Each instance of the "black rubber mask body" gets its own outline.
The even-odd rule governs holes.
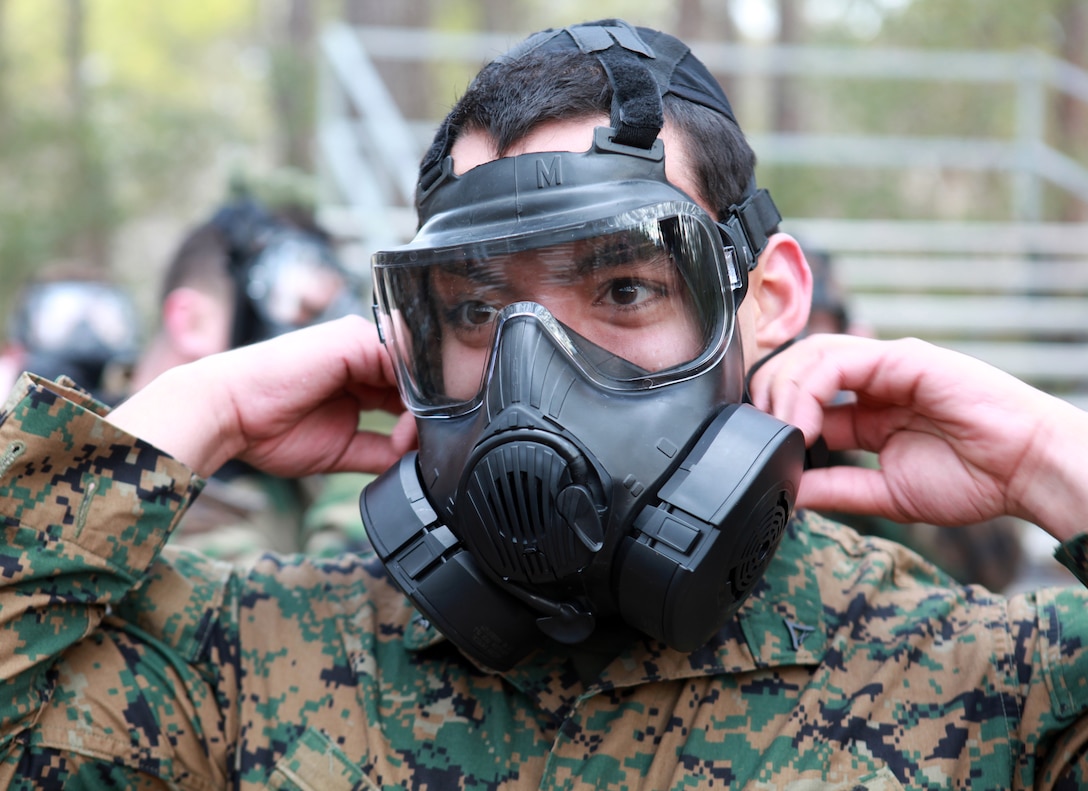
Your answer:
[[[617,618],[683,651],[701,645],[739,606],[771,559],[792,508],[804,448],[800,432],[740,402],[743,376],[739,351],[726,355],[718,371],[654,391],[619,392],[602,389],[583,374],[566,345],[548,327],[546,311],[531,302],[510,306],[500,328],[484,401],[475,411],[452,418],[419,420],[420,448],[365,489],[360,505],[370,538],[395,582],[442,632],[479,662],[502,670],[551,638],[562,643],[581,643],[605,620]]]
[[[588,152],[541,152],[499,159],[457,175],[449,154],[458,124],[448,117],[424,160],[416,197],[422,227],[410,244],[374,255],[376,316],[395,363],[402,395],[417,417],[420,447],[364,489],[360,507],[369,537],[392,579],[431,622],[467,655],[490,668],[507,669],[539,646],[580,643],[614,620],[632,626],[678,650],[690,651],[706,642],[743,603],[770,562],[792,510],[805,453],[801,432],[743,403],[743,363],[731,319],[747,288],[747,274],[780,218],[768,194],[751,184],[744,198],[718,223],[705,217],[702,253],[684,259],[702,265],[683,269],[697,315],[719,319],[705,322],[704,352],[679,366],[645,375],[565,328],[537,302],[503,304],[488,366],[477,393],[463,396],[444,386],[443,315],[427,273],[590,236],[615,218],[621,225],[668,204],[695,204],[665,178],[661,96],[668,92],[733,117],[723,93],[701,63],[673,37],[608,20],[534,36],[506,57],[516,59],[527,49],[578,49],[599,59],[614,89],[610,128],[598,128]]]

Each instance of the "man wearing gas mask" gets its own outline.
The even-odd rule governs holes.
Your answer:
[[[505,669],[537,644],[540,630],[561,643],[599,645],[608,659],[619,622],[687,651],[704,643],[741,602],[772,557],[793,505],[805,450],[801,433],[743,403],[745,360],[757,360],[795,335],[797,313],[738,327],[750,277],[779,277],[805,303],[810,280],[795,242],[775,232],[780,217],[768,193],[753,184],[753,158],[720,88],[695,58],[672,40],[614,24],[543,33],[483,72],[448,118],[423,164],[418,199],[422,227],[411,245],[374,256],[378,325],[393,357],[407,406],[416,414],[421,448],[368,490],[361,503],[369,534],[394,579],[441,630],[481,662]],[[599,83],[563,94],[562,78],[583,72],[593,64]],[[770,286],[746,297],[751,303],[778,297]],[[586,103],[612,85],[611,105]],[[731,165],[709,175],[719,158],[733,156]],[[426,493],[427,511],[418,510],[418,491]],[[584,110],[555,113],[581,100]]]
[[[171,258],[162,279],[160,327],[141,358],[134,375],[134,389],[139,389],[165,370],[213,354],[269,338],[322,321],[362,311],[354,279],[337,258],[332,237],[317,224],[306,207],[293,204],[272,208],[244,193],[225,202],[206,219],[187,231]]]
[[[811,280],[795,242],[776,232],[773,204],[751,184],[752,161],[734,133],[724,151],[705,149],[730,122],[720,90],[678,40],[609,20],[541,34],[485,70],[444,124],[420,172],[420,232],[409,245],[374,255],[378,326],[350,316],[169,370],[104,418],[72,391],[24,378],[0,414],[0,496],[7,527],[0,604],[5,651],[0,664],[13,695],[0,712],[0,777],[19,785],[107,777],[113,784],[207,788],[784,788],[1078,787],[1088,780],[1085,590],[1047,591],[1008,600],[955,584],[908,551],[816,518],[803,509],[829,507],[953,525],[1006,513],[1036,522],[1060,540],[1066,564],[1088,580],[1081,504],[1088,495],[1088,473],[1076,459],[1088,440],[1088,415],[975,360],[920,343],[818,335],[783,348],[805,325]],[[208,475],[231,457],[279,474],[388,469],[360,499],[377,555],[328,561],[268,556],[244,574],[161,545]],[[821,435],[829,448],[860,447],[880,453],[882,469],[803,469],[805,452]],[[389,437],[358,430],[359,409],[401,410],[409,408]]]
[[[184,234],[162,275],[159,326],[140,356],[133,372],[132,390],[139,390],[167,369],[350,313],[366,313],[355,278],[339,260],[332,236],[318,224],[303,201],[274,203],[257,199],[243,188]],[[265,552],[318,552],[323,546],[364,545],[365,533],[355,520],[328,518],[338,504],[331,494],[340,484],[323,477],[300,479],[274,476],[233,460],[212,475],[198,504],[188,511],[172,541],[220,559],[247,565]],[[356,491],[362,484],[363,476],[351,476]]]

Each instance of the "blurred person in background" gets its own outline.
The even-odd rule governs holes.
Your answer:
[[[6,395],[19,374],[25,370],[51,380],[65,374],[104,403],[115,404],[125,392],[129,373],[139,350],[140,320],[135,304],[127,290],[93,270],[59,264],[47,268],[25,284],[16,297],[8,323],[6,339],[0,352],[0,390]]]
[[[1017,580],[1024,566],[1025,554],[1022,542],[1022,524],[1017,520],[1005,516],[952,529],[921,523],[902,524],[875,516],[826,511],[825,516],[853,527],[861,533],[890,539],[910,547],[960,582],[966,584],[980,584],[992,591],[1001,592]],[[830,333],[875,337],[872,328],[857,319],[850,308],[848,292],[835,271],[833,256],[826,249],[804,244],[805,254],[813,276],[812,307],[805,334]],[[876,464],[873,455],[862,451],[834,451],[829,454],[828,465],[851,464],[870,467]]]
[[[336,253],[333,237],[315,221],[312,211],[302,201],[273,206],[244,193],[235,195],[185,234],[165,271],[158,328],[134,368],[131,388],[136,392],[164,371],[216,353],[272,338],[288,331],[363,310],[357,279],[343,266]],[[215,473],[193,509],[188,512],[172,541],[220,559],[247,565],[265,552],[334,554],[345,549],[366,549],[365,533],[358,518],[356,502],[362,476],[351,475],[349,485],[340,486],[333,477],[289,479],[275,477],[234,460]],[[342,507],[340,492],[350,492],[350,507]]]

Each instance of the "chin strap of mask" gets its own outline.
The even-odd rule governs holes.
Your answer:
[[[829,466],[830,450],[824,437],[820,434],[812,444],[805,449],[804,464],[805,470]],[[781,344],[758,360],[749,369],[744,380],[743,400],[745,404],[753,404],[750,392],[751,381],[755,374],[770,360],[796,343],[797,338],[792,338]]]

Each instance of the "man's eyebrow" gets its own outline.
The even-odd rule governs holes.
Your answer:
[[[487,259],[472,258],[461,262],[441,265],[438,270],[439,274],[452,278],[463,280],[492,287],[502,287],[508,283],[508,278],[503,277],[506,266],[493,260],[489,263]]]
[[[630,243],[624,240],[613,239],[597,245],[593,245],[585,252],[573,258],[575,272],[580,275],[603,269],[611,268],[628,264],[634,261],[635,257]]]
[[[665,251],[648,242],[636,245],[627,240],[616,239],[592,248],[586,253],[575,258],[573,267],[577,275],[584,275],[598,271],[636,264],[645,265],[653,263],[664,264],[669,260]]]

